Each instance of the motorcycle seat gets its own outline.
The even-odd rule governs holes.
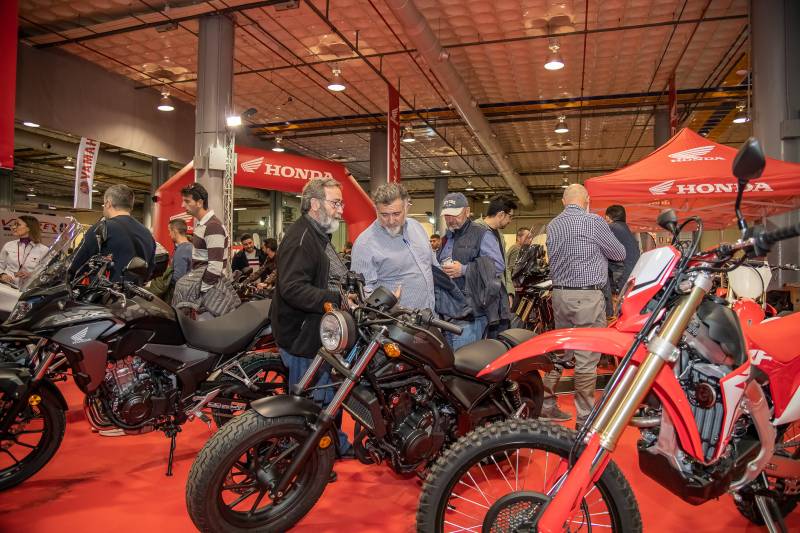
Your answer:
[[[783,363],[788,363],[800,356],[800,350],[792,339],[796,337],[797,332],[800,327],[800,312],[789,315],[768,320],[745,328],[745,333],[755,346],[763,351],[774,360]]]
[[[190,346],[214,353],[224,355],[236,353],[244,349],[252,341],[253,337],[269,320],[269,313],[271,300],[257,300],[242,304],[236,309],[222,316],[210,320],[200,321],[193,320],[181,312],[177,313],[178,321],[186,341]]]
[[[536,332],[521,328],[510,328],[498,334],[498,340],[506,344],[509,349],[512,348],[529,340],[536,336]]]
[[[500,341],[492,339],[483,339],[457,349],[454,354],[454,367],[459,371],[472,376],[475,376],[490,363],[508,351],[508,347]],[[503,367],[483,377],[486,381],[494,382],[499,381],[504,378],[507,372],[507,367]]]

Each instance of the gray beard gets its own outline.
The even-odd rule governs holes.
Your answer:
[[[335,233],[338,229],[340,224],[340,220],[332,216],[328,216],[327,212],[321,211],[320,214],[320,220],[317,221],[323,229],[327,234],[331,234]]]

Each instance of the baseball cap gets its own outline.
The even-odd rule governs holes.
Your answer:
[[[461,214],[464,208],[469,206],[467,199],[462,193],[450,193],[445,196],[442,206],[441,215],[456,216]]]

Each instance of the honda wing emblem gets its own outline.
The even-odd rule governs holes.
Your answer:
[[[70,337],[74,344],[79,344],[89,341],[85,338],[88,333],[88,325]]]
[[[259,157],[242,163],[241,166],[244,171],[249,173],[253,173],[260,168],[264,160],[264,157]]]
[[[675,180],[669,180],[656,185],[649,188],[649,191],[654,195],[664,195],[671,189],[675,182]]]

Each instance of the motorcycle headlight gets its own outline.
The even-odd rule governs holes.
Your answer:
[[[13,309],[7,320],[9,322],[15,322],[25,317],[32,309],[34,305],[32,301],[27,301],[19,300]]]
[[[330,353],[339,353],[349,346],[353,336],[353,328],[350,327],[352,320],[348,320],[349,315],[339,311],[332,311],[323,315],[320,324],[320,337],[323,348]]]

